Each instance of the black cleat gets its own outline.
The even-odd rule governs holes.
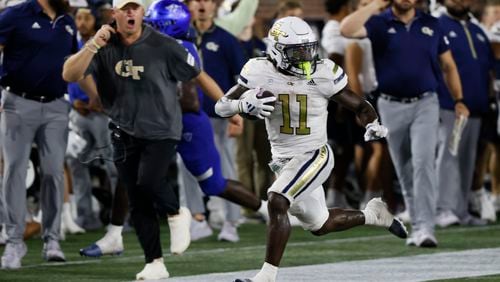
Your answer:
[[[246,279],[236,279],[232,282],[252,282],[252,280],[248,278],[244,278]]]
[[[408,237],[408,232],[405,226],[399,219],[395,218],[394,218],[392,223],[390,227],[388,229],[391,233],[400,238],[405,239]]]

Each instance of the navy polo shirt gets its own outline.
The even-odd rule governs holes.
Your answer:
[[[478,115],[488,110],[488,96],[490,84],[490,71],[494,69],[494,57],[488,37],[479,26],[469,21],[460,21],[453,18],[448,15],[443,15],[438,19],[442,29],[449,40],[451,51],[457,66],[461,81],[465,103],[473,115]],[[441,107],[445,109],[454,110],[454,102],[445,84],[441,81],[438,93]],[[469,43],[469,35],[471,41]]]
[[[245,63],[244,54],[241,49],[241,45],[235,37],[220,27],[213,25],[209,30],[199,35],[198,42],[198,48],[200,49],[204,70],[211,76],[224,92],[227,92],[231,87],[237,83],[236,79]],[[211,99],[204,99],[202,105],[205,112],[211,117],[216,117],[221,118],[215,112],[214,106],[216,102]]]
[[[5,87],[9,86],[13,92],[18,93],[24,92],[30,95],[37,96],[60,97],[66,92],[67,86],[62,77],[63,64],[66,57],[77,51],[76,29],[73,19],[67,14],[57,16],[53,21],[43,12],[42,8],[36,0],[32,0],[27,2],[8,8],[0,14],[0,45],[4,45],[3,60],[3,65],[1,77],[1,85]]]
[[[383,93],[398,97],[414,97],[428,91],[436,91],[438,86],[438,80],[440,76],[439,55],[448,50],[447,40],[441,30],[437,19],[429,15],[417,10],[414,20],[407,26],[393,15],[393,11],[389,8],[380,14],[371,17],[365,24],[368,36],[372,43],[373,54],[379,91]]]

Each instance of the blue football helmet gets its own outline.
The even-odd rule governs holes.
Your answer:
[[[175,38],[182,38],[187,37],[190,25],[190,21],[191,17],[188,9],[186,5],[176,0],[157,0],[150,5],[143,20],[157,30],[165,34]]]

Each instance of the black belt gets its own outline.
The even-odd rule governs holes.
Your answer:
[[[56,97],[52,95],[36,95],[25,92],[17,91],[9,87],[4,88],[9,92],[16,95],[26,99],[42,103],[48,103],[53,101],[61,97]]]
[[[384,99],[389,101],[393,101],[403,103],[413,103],[426,97],[435,92],[433,92],[427,91],[429,92],[425,92],[417,96],[413,97],[397,97],[390,95],[382,93],[381,92],[380,97]]]

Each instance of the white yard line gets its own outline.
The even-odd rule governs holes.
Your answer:
[[[393,235],[387,234],[388,235],[369,236],[338,239],[333,239],[321,241],[292,242],[287,244],[287,248],[292,248],[295,246],[304,246],[322,244],[328,245],[349,243],[356,242],[373,241],[382,240],[394,237]],[[222,248],[212,248],[214,249],[188,251],[183,254],[183,256],[195,256],[201,254],[214,254],[227,252],[236,253],[241,251],[265,249],[265,243],[257,245],[244,247]],[[51,267],[70,265],[97,264],[104,262],[99,259],[89,258],[83,258],[80,260],[57,263],[52,262],[50,263],[44,263],[28,265],[21,267],[24,268]],[[500,225],[494,225],[490,226],[456,228],[439,230],[436,234],[449,233],[463,233],[484,230],[491,230],[500,229]],[[144,257],[140,254],[135,256],[118,256],[112,259],[120,262],[135,261],[143,261]],[[165,258],[171,256],[170,254],[164,254]],[[400,244],[404,244],[403,240]]]
[[[440,279],[481,276],[495,274],[500,274],[500,248],[492,249],[479,249],[463,251],[438,253],[434,254],[357,261],[294,267],[285,267],[280,269],[277,281],[312,281],[316,282],[327,281],[350,281],[354,282],[375,281],[396,281],[400,282],[421,281]],[[204,282],[232,281],[236,278],[246,278],[254,276],[258,270],[249,271],[211,274],[171,278],[165,281],[173,282],[177,281]]]

